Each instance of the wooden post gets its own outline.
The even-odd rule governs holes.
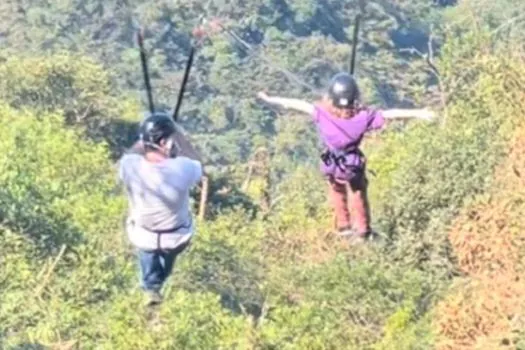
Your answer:
[[[201,220],[205,220],[207,204],[209,187],[209,177],[206,175],[202,177],[202,184],[200,200],[199,211],[199,217]]]

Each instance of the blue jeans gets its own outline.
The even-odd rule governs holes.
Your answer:
[[[167,250],[158,250],[148,251],[139,249],[138,256],[141,273],[141,285],[144,290],[148,291],[159,292],[167,278],[169,277],[172,271],[174,263],[178,255],[180,255],[188,246],[190,242],[187,242],[175,249]]]

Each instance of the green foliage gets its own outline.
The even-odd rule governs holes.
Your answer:
[[[440,103],[443,108],[436,123],[415,122],[407,126],[395,124],[365,148],[376,177],[370,175],[374,224],[388,240],[383,244],[351,248],[330,234],[331,212],[326,196],[327,185],[317,171],[319,146],[309,118],[255,107],[254,94],[263,89],[298,97],[318,98],[264,62],[263,57],[296,73],[319,89],[331,74],[347,66],[352,26],[360,1],[205,2],[79,1],[0,3],[0,30],[5,47],[0,65],[0,144],[5,153],[0,163],[0,280],[0,348],[73,347],[91,349],[430,349],[435,344],[429,309],[442,297],[457,269],[447,241],[448,224],[463,206],[490,186],[493,170],[506,150],[507,135],[520,113],[513,101],[523,97],[522,80],[515,78],[523,68],[518,47],[520,31],[505,24],[514,14],[511,0],[500,11],[488,3],[476,9],[470,0],[444,12],[427,1],[383,1],[365,4],[358,69],[366,102],[381,104]],[[126,204],[118,185],[112,161],[132,139],[140,105],[130,99],[130,91],[142,88],[137,49],[133,45],[134,17],[145,24],[154,88],[159,108],[173,105],[189,45],[188,32],[201,14],[214,14],[257,49],[250,57],[220,33],[213,33],[202,43],[191,78],[181,120],[204,152],[213,176],[210,198],[213,220],[201,222],[190,249],[180,257],[165,291],[166,302],[153,315],[144,309],[138,287],[137,262],[121,227]],[[413,46],[424,52],[430,26],[440,24],[435,33],[437,78],[428,68],[428,62],[400,53],[398,49]]]
[[[116,249],[106,238],[119,227],[119,217],[125,204],[121,197],[114,196],[114,175],[107,159],[108,153],[104,145],[81,141],[81,136],[76,131],[64,129],[62,116],[55,114],[43,114],[41,120],[28,113],[13,110],[3,105],[0,110],[1,117],[0,128],[1,142],[6,152],[1,165],[2,199],[2,259],[6,264],[0,279],[4,285],[4,294],[0,319],[4,320],[0,334],[6,334],[9,346],[16,342],[37,340],[45,342],[70,336],[71,331],[87,325],[88,316],[109,298],[115,288],[127,286],[125,274],[110,272],[118,266],[126,266],[122,246]],[[91,271],[101,271],[97,275]]]
[[[135,265],[119,233],[119,213],[124,209],[122,197],[114,197],[114,176],[106,159],[107,151],[103,146],[80,140],[81,134],[64,128],[61,116],[49,114],[39,118],[3,107],[0,131],[4,148],[20,151],[6,156],[3,165],[3,187],[17,211],[3,214],[7,221],[2,236],[2,262],[10,268],[2,270],[1,334],[5,335],[7,347],[36,342],[45,346],[74,340],[84,348],[91,348],[98,344],[103,347],[166,348],[183,345],[192,348],[294,348],[299,346],[339,348],[345,344],[363,344],[359,335],[368,328],[358,322],[361,316],[380,327],[383,317],[396,310],[396,305],[403,300],[416,300],[424,294],[417,274],[366,263],[348,266],[343,256],[335,256],[320,266],[303,261],[284,269],[277,268],[285,262],[279,251],[266,250],[266,245],[274,246],[274,236],[267,237],[273,223],[253,222],[241,211],[221,216],[213,223],[202,224],[194,244],[177,266],[174,278],[166,291],[167,302],[155,320],[142,311],[140,294],[132,290],[136,280]],[[290,222],[280,228],[287,231],[305,229],[315,223]],[[301,303],[286,301],[291,290],[303,291]],[[45,215],[48,224],[27,228],[29,222]],[[366,336],[368,344],[378,339],[380,334]],[[304,244],[292,249],[299,253],[307,248]],[[354,330],[348,334],[348,322],[354,322]],[[348,319],[348,312],[355,313],[357,319]],[[28,199],[29,191],[40,196]],[[333,301],[325,304],[328,293]],[[60,244],[65,244],[65,251],[59,251]]]
[[[439,19],[439,12],[433,12],[432,4],[428,0],[384,2],[361,5],[361,1],[317,1],[289,0],[277,2],[267,1],[231,1],[149,2],[141,0],[125,1],[74,0],[48,3],[31,2],[0,5],[2,19],[0,27],[9,56],[12,52],[67,52],[93,58],[111,72],[112,91],[144,90],[134,35],[139,23],[146,27],[145,45],[150,57],[150,69],[157,107],[172,108],[182,77],[182,72],[189,49],[191,29],[198,25],[200,17],[216,18],[255,49],[253,55],[221,31],[210,31],[198,50],[180,119],[206,152],[209,168],[224,175],[224,166],[246,161],[254,150],[261,146],[274,148],[269,140],[275,132],[274,113],[255,109],[253,105],[256,92],[265,89],[275,93],[285,91],[287,95],[312,99],[319,97],[282,73],[276,66],[290,70],[308,84],[320,90],[332,74],[348,66],[354,16],[364,10],[357,70],[370,101],[383,104],[414,104],[414,86],[424,84],[430,76],[422,68],[424,63],[402,54],[399,49],[409,46],[424,47],[429,24]],[[288,155],[286,162],[275,162],[275,169],[283,164],[311,158],[313,153],[301,151],[311,147],[309,138],[294,141],[299,151]],[[114,143],[116,153],[122,150],[121,145],[130,139],[129,129],[107,127],[103,135],[117,137]],[[87,63],[83,76],[91,70],[90,78],[101,82],[96,103],[108,102],[105,77],[99,76]],[[97,123],[111,123],[106,118],[115,114],[105,110]],[[74,116],[83,116],[89,104],[81,104]],[[117,113],[135,117],[137,109],[134,105],[129,114],[127,108]],[[89,126],[88,131],[99,129],[98,124]],[[78,63],[81,67],[88,59],[82,58]],[[291,130],[280,133],[285,137]],[[112,107],[122,105],[109,102]]]
[[[116,301],[108,314],[109,318],[104,326],[100,342],[93,338],[91,343],[108,348],[172,349],[176,348],[196,349],[207,348],[212,349],[250,348],[252,340],[250,319],[242,317],[232,317],[231,313],[222,308],[216,295],[209,293],[190,293],[182,291],[171,292],[169,306],[161,310],[156,320],[149,320],[140,316],[140,312],[130,313],[130,309],[140,310],[141,306],[137,298],[126,298]],[[187,308],[191,306],[191,313]]]
[[[509,133],[515,123],[515,119],[508,116],[516,114],[516,106],[512,103],[513,95],[520,83],[515,84],[515,78],[519,68],[513,58],[505,57],[505,53],[497,54],[492,58],[479,58],[469,54],[486,44],[472,33],[460,39],[449,40],[442,50],[447,53],[439,62],[444,72],[441,79],[450,91],[450,101],[443,113],[442,124],[412,125],[406,129],[402,136],[394,132],[386,135],[385,142],[370,157],[370,164],[382,179],[373,190],[373,197],[380,205],[374,208],[381,230],[395,240],[390,254],[408,264],[432,270],[442,276],[450,276],[454,269],[446,238],[447,225],[460,209],[476,195],[484,192],[491,183],[491,176],[495,167],[505,152]],[[469,84],[458,84],[457,81],[468,80]]]
[[[415,322],[413,316],[414,308],[413,304],[402,307],[387,319],[385,329],[385,334],[382,340],[378,343],[374,345],[374,348],[379,350],[394,349],[399,350],[428,349],[433,348],[434,336],[431,327],[431,319],[429,314]]]
[[[107,216],[114,217],[123,209],[123,201],[115,196],[108,200],[108,195],[114,192],[114,175],[107,163],[107,149],[103,144],[79,143],[79,136],[77,132],[63,129],[63,119],[58,114],[43,114],[39,120],[29,113],[14,110],[2,105],[0,109],[0,126],[1,144],[6,153],[1,163],[2,205],[2,215],[4,222],[14,229],[23,231],[46,245],[49,240],[51,246],[60,246],[61,242],[70,240],[79,241],[85,236],[77,232],[86,230],[90,233],[95,233],[105,226],[108,221]],[[98,191],[91,191],[92,186],[98,186]],[[101,208],[97,205],[103,203],[105,207]],[[87,201],[94,205],[86,206]],[[69,226],[73,220],[75,225]]]
[[[16,108],[32,109],[39,114],[50,112],[62,113],[68,124],[81,128],[90,138],[106,141],[114,152],[120,152],[123,145],[130,139],[130,132],[135,133],[137,116],[139,111],[137,103],[122,95],[113,82],[111,75],[92,59],[76,54],[61,52],[53,55],[10,57],[0,64],[0,98]]]
[[[329,262],[310,267],[300,266],[289,269],[287,283],[293,286],[280,285],[279,291],[289,290],[290,294],[277,295],[267,301],[269,305],[264,319],[260,321],[262,325],[261,336],[268,348],[305,348],[346,349],[369,348],[375,342],[381,339],[383,322],[400,304],[416,302],[424,295],[426,288],[419,273],[402,269],[392,268],[374,260],[373,255],[364,255],[365,261],[356,262],[342,254],[334,256]]]

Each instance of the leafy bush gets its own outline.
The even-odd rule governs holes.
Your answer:
[[[460,269],[469,279],[455,287],[436,310],[435,322],[439,331],[439,345],[444,349],[478,346],[497,348],[502,345],[515,345],[524,340],[523,334],[525,313],[525,301],[523,297],[525,290],[525,282],[522,277],[525,267],[525,224],[522,213],[524,195],[523,186],[525,137],[523,124],[515,130],[509,155],[500,163],[495,175],[493,187],[485,195],[477,197],[475,203],[465,208],[454,224],[449,233],[450,240],[458,259]],[[525,111],[525,104],[522,103],[522,111]]]
[[[253,108],[252,93],[263,86],[299,95],[302,87],[276,82],[280,77],[216,36],[204,45],[184,123],[197,133],[214,173],[211,199],[213,219],[200,223],[191,248],[179,258],[165,292],[166,301],[157,312],[143,309],[135,257],[122,229],[126,204],[111,161],[129,141],[139,107],[128,99],[124,89],[137,86],[138,72],[120,77],[116,73],[139,71],[131,66],[135,50],[129,49],[132,7],[122,7],[108,20],[106,10],[117,5],[72,2],[28,9],[28,15],[6,23],[28,25],[5,32],[8,43],[38,27],[32,42],[20,41],[19,47],[72,47],[61,31],[68,27],[73,37],[109,35],[114,42],[87,45],[75,51],[90,51],[107,66],[121,60],[111,72],[77,52],[36,56],[16,54],[1,63],[0,145],[5,153],[0,162],[0,246],[0,348],[274,349],[418,349],[483,346],[495,348],[503,344],[519,346],[523,341],[523,249],[522,224],[523,124],[523,56],[495,41],[495,33],[477,25],[477,19],[501,35],[501,19],[509,16],[506,10],[489,15],[455,18],[452,11],[439,33],[462,33],[438,40],[440,56],[436,61],[441,95],[429,90],[416,98],[445,102],[438,122],[396,125],[366,145],[370,166],[374,224],[387,239],[384,244],[350,247],[331,233],[331,210],[326,199],[327,186],[317,170],[314,127],[302,118],[276,118],[272,112]],[[257,45],[265,36],[265,55],[308,76],[307,80],[318,86],[347,56],[348,46],[342,38],[350,25],[337,16],[353,14],[357,7],[341,8],[335,3],[326,4],[335,13],[330,24],[316,3],[285,2],[280,5],[247,4],[228,10],[227,17],[241,20],[234,27]],[[400,101],[420,90],[429,76],[425,62],[408,59],[393,63],[398,55],[383,49],[399,47],[405,29],[424,25],[405,17],[416,17],[429,9],[428,2],[378,4],[363,26],[366,52],[363,69],[374,73],[363,82],[370,101]],[[154,47],[166,46],[159,57],[152,59],[152,76],[161,86],[159,100],[167,100],[180,69],[188,39],[178,28],[174,35],[170,29]],[[140,15],[155,22],[152,27],[172,26],[173,19],[185,17],[181,29],[190,26],[191,13],[205,10],[197,3],[179,10],[163,4],[148,6]],[[393,96],[379,81],[400,87]],[[434,11],[426,17],[432,22],[442,14]],[[305,57],[329,57],[309,64]],[[471,4],[466,0],[459,7],[466,12]],[[521,33],[511,32],[513,46]],[[60,22],[59,33],[49,20]],[[326,34],[335,39],[327,44]]]
[[[114,84],[112,75],[95,61],[84,56],[66,52],[60,52],[52,55],[22,56],[10,57],[0,64],[0,99],[6,101],[13,107],[18,108],[31,109],[40,115],[48,112],[63,113],[64,119],[70,124],[81,128],[90,138],[107,142],[115,154],[121,153],[123,145],[129,144],[130,140],[135,137],[136,122],[139,110],[139,105],[130,99]]]
[[[372,185],[372,196],[375,200],[375,215],[378,226],[393,242],[389,255],[408,264],[426,269],[440,276],[450,276],[455,270],[454,263],[446,237],[447,226],[463,206],[490,187],[494,168],[504,154],[508,138],[508,131],[515,124],[514,119],[507,116],[517,114],[511,91],[519,85],[516,77],[519,67],[510,59],[498,56],[472,58],[469,62],[470,70],[464,73],[453,53],[463,54],[454,48],[468,46],[469,38],[465,38],[465,42],[458,40],[445,44],[443,50],[451,54],[442,58],[443,65],[447,66],[449,61],[456,61],[456,67],[441,78],[447,82],[468,77],[469,85],[454,86],[454,98],[442,113],[441,125],[416,123],[407,128],[403,136],[387,134],[384,143],[370,157],[370,163],[380,178],[388,178]]]

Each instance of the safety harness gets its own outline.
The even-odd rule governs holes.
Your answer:
[[[320,157],[323,162],[326,166],[330,166],[334,164],[342,171],[344,171],[348,169],[354,172],[361,172],[362,168],[355,164],[348,164],[347,161],[346,156],[353,154],[357,155],[360,158],[365,158],[364,154],[357,146],[358,142],[354,142],[345,146],[341,149],[333,146],[326,140],[325,141],[328,145],[329,149],[327,149],[322,153]],[[350,135],[343,129],[332,120],[324,115],[324,113],[320,114],[327,120],[349,139],[351,139]]]

